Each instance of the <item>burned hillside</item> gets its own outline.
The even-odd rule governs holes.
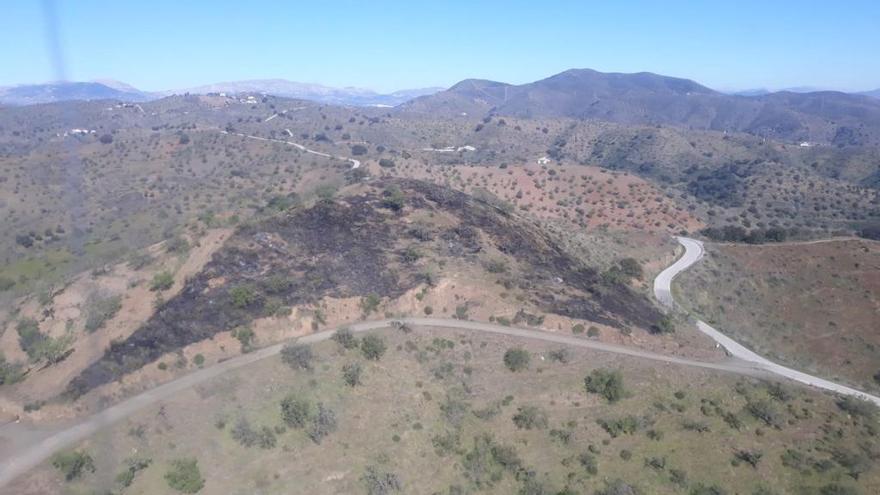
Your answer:
[[[343,196],[295,208],[271,218],[240,227],[198,275],[189,280],[179,294],[161,305],[148,321],[125,340],[108,347],[102,358],[85,369],[67,388],[70,395],[77,396],[97,386],[108,383],[166,354],[277,312],[279,308],[315,304],[324,298],[379,297],[390,301],[421,285],[430,285],[443,276],[443,266],[467,264],[469,272],[517,292],[523,307],[621,327],[631,325],[647,329],[662,317],[649,300],[619,281],[609,279],[569,254],[540,227],[509,212],[501,205],[443,187],[414,180],[386,179],[356,186]],[[416,260],[429,258],[437,263],[437,273],[430,272]]]

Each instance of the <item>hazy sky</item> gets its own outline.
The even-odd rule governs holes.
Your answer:
[[[172,89],[230,80],[280,78],[338,86],[360,86],[384,91],[425,86],[448,86],[464,78],[475,77],[518,83],[533,81],[570,68],[591,68],[603,71],[633,72],[646,71],[689,78],[718,89],[803,86],[856,90],[880,88],[880,1],[784,1],[780,0],[692,2],[660,1],[436,1],[281,1],[113,0],[58,0],[56,4],[57,33],[65,75],[68,80],[117,79],[146,90]],[[6,0],[0,14],[0,85],[56,80],[59,70],[53,62],[52,33],[44,2],[33,0]]]

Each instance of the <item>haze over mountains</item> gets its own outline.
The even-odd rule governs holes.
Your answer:
[[[316,84],[301,83],[280,79],[267,79],[217,83],[197,87],[146,93],[120,81],[102,80],[90,82],[59,82],[42,84],[24,85],[0,88],[0,104],[21,105],[51,103],[59,101],[113,99],[129,102],[147,101],[177,94],[240,93],[255,93],[314,101],[328,104],[362,106],[395,106],[413,98],[434,93],[444,89],[436,87],[400,90],[389,94],[383,94],[367,89],[351,87],[337,88]]]

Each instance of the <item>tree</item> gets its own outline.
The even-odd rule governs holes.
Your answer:
[[[617,370],[609,370],[600,368],[592,371],[585,379],[585,387],[587,392],[601,395],[611,403],[616,402],[625,396],[624,386],[622,374]]]
[[[310,346],[305,344],[289,344],[284,346],[281,352],[282,361],[295,370],[313,370],[312,362],[314,358],[314,354]]]
[[[511,348],[506,351],[503,358],[503,361],[506,367],[511,371],[516,372],[524,370],[528,368],[530,361],[530,353],[522,348]]]
[[[311,406],[309,402],[292,394],[290,394],[283,399],[281,403],[281,413],[283,421],[290,427],[295,428],[303,428],[307,423],[311,415]]]
[[[165,474],[164,477],[169,486],[173,489],[183,493],[191,494],[199,492],[204,486],[205,481],[202,477],[197,460],[193,458],[180,458],[172,461],[170,468]]]
[[[376,361],[380,360],[386,350],[386,343],[381,337],[374,335],[368,335],[362,339],[360,348],[363,354],[367,359]]]
[[[102,134],[99,139],[100,143],[105,144],[111,144],[113,141],[113,136],[110,134]]]
[[[52,465],[62,473],[66,481],[71,481],[79,478],[86,472],[91,473],[95,473],[95,466],[92,457],[83,451],[68,451],[55,454],[52,459]]]

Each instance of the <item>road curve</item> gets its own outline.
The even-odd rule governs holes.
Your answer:
[[[127,399],[82,420],[71,426],[54,430],[34,430],[22,423],[11,423],[0,428],[0,435],[10,441],[19,440],[13,452],[6,453],[6,458],[0,458],[0,488],[38,465],[54,453],[77,443],[104,428],[150,405],[170,397],[176,393],[204,382],[227,372],[278,354],[285,344],[281,343],[244,354],[196,371]],[[349,326],[354,333],[391,327],[394,321],[403,322],[413,327],[426,327],[483,332],[549,342],[575,347],[587,348],[671,364],[697,367],[754,376],[764,376],[763,371],[741,361],[731,360],[724,362],[704,362],[671,356],[544,331],[534,330],[461,320],[437,318],[406,318],[398,320],[384,320],[363,322]],[[297,343],[316,343],[332,337],[333,331],[323,331],[298,338]]]
[[[812,386],[845,395],[861,398],[880,406],[880,397],[875,396],[861,391],[777,364],[759,355],[735,341],[701,320],[697,320],[696,325],[699,330],[710,337],[726,349],[729,354],[738,359],[752,363],[756,366],[770,373]],[[654,281],[654,294],[658,301],[665,306],[672,308],[676,306],[671,289],[671,283],[676,276],[700,260],[706,254],[701,241],[685,237],[676,237],[677,241],[685,248],[684,254],[674,263],[658,275]]]

